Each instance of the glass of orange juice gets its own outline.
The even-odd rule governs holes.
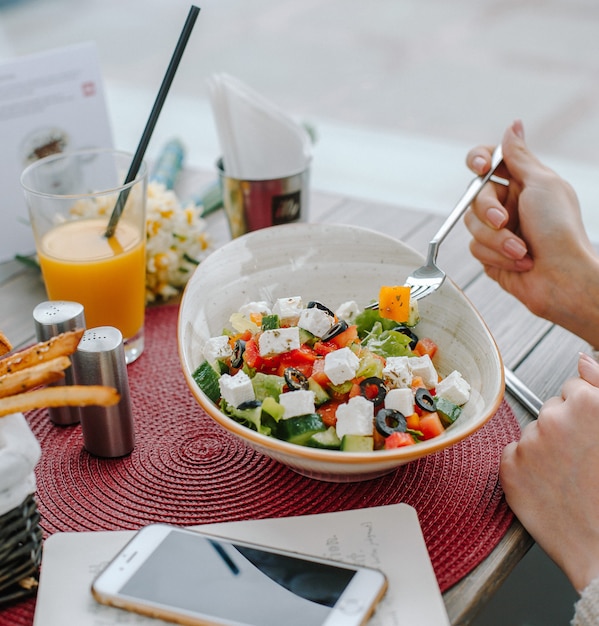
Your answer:
[[[108,149],[94,149],[48,156],[29,165],[22,173],[21,182],[26,198],[38,256],[49,300],[67,300],[83,304],[87,327],[112,326],[120,330],[124,339],[127,364],[140,357],[144,347],[146,207],[147,187],[147,169],[145,163],[140,166],[138,175],[129,184],[124,184],[133,156],[127,153]],[[113,235],[106,236],[109,220],[118,199],[126,202]]]

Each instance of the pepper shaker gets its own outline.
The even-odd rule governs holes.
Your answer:
[[[77,329],[85,328],[84,308],[82,304],[70,301],[46,301],[37,305],[33,312],[37,341],[46,341],[59,334]],[[50,420],[57,425],[72,425],[80,422],[80,407],[74,407],[64,406],[48,408]],[[65,377],[52,385],[69,385],[73,384],[72,366],[65,371]]]
[[[120,395],[120,400],[116,405],[107,407],[93,406],[80,407],[81,423],[84,447],[90,453],[99,457],[119,457],[127,455],[133,450],[135,436],[123,339],[121,332],[110,325],[86,330],[73,357],[73,374],[76,384],[89,385],[104,385],[116,388]]]

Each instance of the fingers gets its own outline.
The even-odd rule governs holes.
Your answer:
[[[524,129],[521,120],[516,120],[504,133],[502,144],[504,165],[509,169],[509,174],[514,177],[521,183],[525,181],[530,173],[534,173],[538,169],[546,169],[528,149],[524,139]],[[493,147],[487,146],[477,146],[469,151],[466,158],[466,163],[471,170],[478,175],[486,174],[490,168]]]
[[[578,367],[578,371],[581,378],[595,387],[599,387],[599,363],[589,355],[582,353],[579,356]]]
[[[480,176],[486,174],[490,168],[491,164],[491,156],[493,151],[493,147],[485,146],[479,146],[470,150],[467,155],[466,160],[467,166],[476,174]]]
[[[488,224],[480,219],[473,209],[465,214],[464,221],[473,238],[470,245],[471,254],[485,265],[491,265],[501,269],[513,271],[526,271],[532,268],[532,260],[528,254],[528,250],[524,241],[508,228],[497,229],[492,225]]]
[[[469,168],[475,173],[480,176],[485,174],[490,170],[492,155],[494,148],[493,146],[477,146],[469,151],[466,158],[466,162]],[[517,143],[520,148],[526,148],[524,141],[524,129],[521,120],[516,120],[507,130],[504,135],[503,146],[504,156],[507,142],[510,148],[516,137],[519,141]],[[532,155],[527,154],[529,159]]]

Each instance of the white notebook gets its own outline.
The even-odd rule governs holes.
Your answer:
[[[230,538],[378,568],[388,576],[389,588],[368,626],[449,626],[449,621],[421,531],[416,511],[405,503],[386,506],[340,512],[283,518],[201,525],[203,531]],[[70,623],[79,626],[101,626],[126,625],[157,626],[167,623],[96,603],[90,592],[91,581],[133,535],[134,531],[56,533],[45,541],[39,589],[33,626],[63,626]]]

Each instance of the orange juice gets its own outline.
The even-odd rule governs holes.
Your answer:
[[[38,254],[48,295],[51,300],[69,300],[79,302],[84,306],[87,328],[107,325],[118,328],[125,339],[135,336],[143,327],[145,300],[145,238],[138,228],[123,220],[119,223],[114,236],[108,239],[103,235],[106,229],[106,220],[92,218],[66,222],[47,232],[43,237],[38,248]]]

